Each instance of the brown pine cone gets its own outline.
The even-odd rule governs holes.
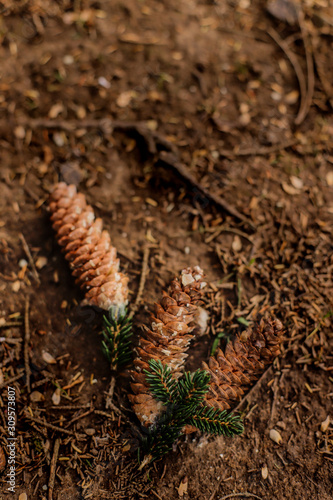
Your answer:
[[[69,261],[73,276],[77,278],[75,282],[85,291],[85,299],[82,304],[94,306],[107,310],[115,307],[122,311],[127,304],[128,288],[128,277],[119,272],[119,260],[115,249],[111,244],[110,236],[107,231],[103,230],[103,221],[99,218],[95,218],[93,208],[86,203],[85,196],[77,191],[75,186],[61,182],[56,184],[49,200],[49,208],[52,213],[51,218],[59,245],[63,247],[65,258]]]
[[[134,361],[135,371],[131,372],[133,380],[131,387],[135,394],[129,396],[137,416],[143,425],[148,426],[154,422],[162,408],[162,404],[156,400],[152,394],[146,381],[146,376],[143,370],[149,370],[148,362],[152,359],[159,360],[170,368],[174,377],[179,379],[183,370],[189,344],[194,335],[192,333],[196,326],[195,317],[198,310],[197,304],[202,294],[201,290],[206,284],[203,280],[203,272],[198,266],[193,269],[189,268],[185,269],[181,272],[180,279],[175,278],[170,285],[167,293],[163,292],[163,297],[155,306],[155,310],[150,319],[150,328],[145,327],[137,349],[137,357]]]
[[[280,353],[280,346],[282,341],[283,331],[282,323],[278,320],[262,319],[259,324],[247,332],[248,336],[247,340],[243,342],[238,338],[232,343],[228,344],[224,353],[219,349],[214,357],[210,357],[208,364],[203,363],[203,367],[211,376],[210,387],[206,397],[206,404],[223,410],[229,409],[233,403],[239,399],[252,381],[257,379],[265,369]]]

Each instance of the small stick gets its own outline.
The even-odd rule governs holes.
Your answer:
[[[88,403],[84,405],[77,405],[79,406],[71,405],[65,405],[53,406],[50,408],[57,410],[65,410],[72,411],[89,408],[91,405]]]
[[[29,353],[28,349],[29,349],[30,336],[29,313],[29,296],[26,297],[25,308],[25,321],[24,319],[25,326],[24,349],[24,361],[26,376],[26,383],[28,392],[30,393],[31,389],[30,382],[30,378],[31,372],[29,362]]]
[[[56,468],[59,451],[60,445],[60,440],[58,437],[55,442],[54,447],[53,454],[50,467],[50,474],[49,483],[48,496],[48,500],[52,500],[53,496],[53,492],[55,479]]]
[[[13,322],[9,322],[2,324],[0,324],[0,329],[4,329],[18,326],[22,326],[22,323],[17,321],[18,322],[14,321]]]
[[[114,391],[115,387],[116,379],[114,375],[112,375],[111,378],[108,392],[107,394],[105,408],[107,409],[111,407]]]
[[[298,81],[300,92],[300,104],[298,114],[294,121],[299,120],[299,116],[304,108],[307,92],[306,84],[304,75],[302,69],[296,56],[290,49],[288,45],[279,35],[273,28],[267,30],[268,34],[276,43],[285,54],[289,60],[295,72]]]
[[[93,413],[94,410],[93,409],[89,409],[89,410],[82,414],[78,415],[68,422],[68,424],[66,424],[66,428],[70,427],[74,422],[92,413]]]
[[[291,139],[271,146],[264,146],[256,148],[251,148],[238,150],[234,151],[224,150],[219,150],[219,155],[229,158],[239,157],[246,156],[263,156],[286,149],[293,146],[298,144],[299,140],[295,139]]]
[[[304,120],[311,106],[314,90],[315,83],[314,68],[312,52],[304,23],[304,16],[302,11],[298,13],[298,20],[302,36],[303,43],[306,57],[307,71],[307,91],[303,106],[300,110],[295,120],[295,125],[300,125]]]
[[[129,318],[132,318],[136,312],[140,304],[144,289],[149,267],[148,262],[149,261],[150,247],[146,246],[144,249],[142,264],[142,268],[139,286],[135,302],[129,315]]]
[[[43,426],[43,427],[48,428],[52,430],[66,434],[73,436],[75,436],[74,432],[67,430],[49,423],[45,422],[42,420],[35,417],[33,417],[26,415],[26,418],[31,421]]]
[[[22,339],[14,338],[0,337],[0,342],[5,342],[9,344],[16,344],[22,342]]]
[[[21,233],[20,232],[19,237],[22,243],[23,248],[25,252],[31,266],[33,275],[38,285],[40,285],[40,281],[38,273],[28,245],[23,234]]]
[[[255,498],[259,500],[262,500],[262,497],[260,497],[254,494],[247,492],[239,492],[241,493],[236,493],[230,494],[220,498],[219,500],[225,500],[230,498],[241,497],[245,497],[249,498],[250,497]]]
[[[255,228],[254,224],[247,218],[243,215],[235,208],[222,198],[218,195],[210,192],[210,190],[201,185],[201,183],[197,181],[189,171],[183,164],[178,161],[177,157],[173,154],[168,153],[164,151],[161,151],[159,158],[162,164],[166,165],[172,168],[188,183],[195,187],[199,191],[207,198],[214,202],[217,205],[227,212],[243,222],[249,225],[250,227]]]
[[[256,383],[244,397],[235,408],[232,409],[232,411],[237,411],[260,384],[264,383],[263,382],[267,377],[270,372],[271,372],[272,368],[273,365],[270,365],[257,381]]]
[[[14,382],[19,379],[24,375],[25,370],[22,370],[16,375],[0,384],[0,389],[11,384],[13,382]]]

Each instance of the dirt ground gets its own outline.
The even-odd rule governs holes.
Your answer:
[[[0,391],[0,498],[64,500],[85,499],[167,499],[218,500],[224,498],[294,499],[332,500],[333,428],[326,418],[333,415],[332,254],[333,212],[333,8],[329,0],[279,1],[220,0],[102,1],[80,0],[8,0],[0,3]],[[60,179],[76,184],[103,220],[119,253],[122,266],[130,276],[131,302],[136,301],[144,253],[150,250],[144,292],[135,320],[135,337],[162,288],[185,266],[200,264],[210,284],[204,300],[210,312],[209,329],[191,348],[187,367],[196,368],[208,357],[217,334],[225,332],[219,345],[267,312],[278,317],[286,328],[283,353],[239,405],[245,424],[244,435],[231,439],[192,435],[181,438],[171,454],[141,472],[137,471],[138,424],[127,398],[129,387],[126,372],[118,378],[114,397],[115,411],[104,408],[111,373],[101,350],[99,315],[80,306],[81,295],[56,244],[45,203],[54,182]],[[16,493],[8,492],[6,457],[2,454],[7,442],[7,385],[17,389]],[[279,445],[270,438],[270,429],[278,430],[282,439]],[[31,393],[27,387],[26,366],[31,370]]]

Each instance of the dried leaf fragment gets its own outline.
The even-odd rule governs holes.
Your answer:
[[[325,420],[321,423],[321,430],[322,432],[326,432],[330,424],[330,416],[328,415]]]
[[[186,477],[184,477],[181,482],[178,488],[178,493],[179,497],[183,497],[187,492],[188,488],[188,478]]]
[[[282,182],[282,187],[285,192],[290,195],[296,195],[300,194],[300,190],[285,182]]]
[[[56,364],[56,361],[54,357],[49,353],[45,351],[43,351],[42,356],[42,358],[46,363],[51,364]]]

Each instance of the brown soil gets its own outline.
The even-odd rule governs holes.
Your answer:
[[[234,498],[289,499],[332,499],[333,425],[323,430],[321,424],[332,411],[332,289],[333,175],[332,120],[333,11],[328,0],[304,2],[299,25],[290,2],[215,2],[210,0],[143,2],[9,0],[0,4],[0,295],[1,358],[1,446],[6,447],[7,381],[24,369],[24,313],[28,296],[30,335],[28,348],[33,396],[28,394],[26,374],[9,384],[17,388],[17,461],[16,494],[9,493],[0,453],[0,497],[43,499],[121,499],[144,498],[216,500],[234,493]],[[184,266],[201,264],[211,284],[205,299],[211,315],[209,332],[192,347],[188,367],[195,368],[209,355],[214,335],[223,330],[230,337],[265,313],[276,315],[287,327],[283,353],[239,406],[244,416],[245,433],[232,439],[190,435],[182,439],[168,456],[141,473],[137,471],[135,419],[127,399],[128,383],[126,375],[118,380],[113,403],[126,415],[126,420],[109,409],[105,414],[105,396],[111,375],[100,347],[100,317],[78,305],[81,298],[54,238],[45,205],[51,187],[59,178],[76,183],[105,223],[120,254],[122,266],[129,273],[133,302],[138,291],[144,248],[150,246],[148,273],[135,331],[163,287]],[[57,438],[60,442],[53,493],[49,488],[51,464]],[[210,196],[218,195],[241,214],[239,219]],[[301,69],[300,85],[287,55],[290,50]],[[22,233],[37,268],[38,280],[22,245]],[[58,407],[51,399],[57,387],[65,388]],[[268,432],[274,427],[282,436],[280,445],[271,440]],[[44,426],[43,422],[67,429],[70,435]],[[56,362],[49,364],[44,352],[51,354]],[[182,166],[193,176],[186,182]],[[118,121],[114,129],[104,119]]]

